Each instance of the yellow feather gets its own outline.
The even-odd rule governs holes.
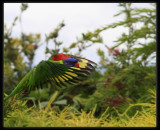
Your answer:
[[[69,69],[67,70],[74,71],[70,69]]]
[[[65,81],[62,77],[58,76],[59,79],[64,82]]]
[[[83,62],[79,62],[79,67],[81,68],[85,68],[87,65],[87,63]]]
[[[88,60],[82,59],[81,58],[82,62],[87,63],[88,63]]]
[[[75,69],[80,70],[80,68],[76,67],[69,67]]]
[[[72,77],[68,75],[65,74],[65,76],[71,79],[72,79]]]
[[[70,72],[66,72],[66,73],[71,75],[75,77],[79,76],[78,75],[74,73]]]
[[[56,77],[55,78],[57,82],[60,82]]]
[[[66,80],[68,80],[65,76],[61,76]]]

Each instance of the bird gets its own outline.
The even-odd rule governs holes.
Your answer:
[[[68,54],[58,53],[60,54],[55,54],[49,57],[49,59],[45,61],[46,60],[43,60],[35,67],[26,74],[15,88],[9,95],[4,98],[4,101],[8,100],[8,99],[17,94],[25,90],[30,90],[28,91],[38,88],[43,88],[44,85],[48,83],[49,83],[58,89],[64,87],[62,86],[67,87],[68,84],[72,84],[73,85],[77,83],[78,83],[84,79],[84,77],[88,77],[95,69],[96,63],[90,60],[81,57]]]

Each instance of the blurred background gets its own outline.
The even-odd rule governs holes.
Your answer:
[[[14,89],[27,72],[37,65],[41,61],[47,59],[56,52],[65,53],[82,56],[95,62],[98,64],[95,71],[87,79],[75,86],[73,85],[61,91],[61,93],[52,104],[55,107],[63,108],[67,105],[70,104],[78,109],[82,108],[88,111],[92,110],[97,103],[96,116],[100,116],[109,105],[110,109],[108,110],[114,114],[113,107],[116,107],[121,113],[132,103],[147,102],[151,102],[152,98],[148,92],[152,90],[156,91],[156,3],[4,3],[4,91],[7,95]],[[39,101],[44,108],[54,92],[51,85],[50,87],[31,92],[23,99],[29,99],[28,107]],[[129,114],[134,115],[137,110],[141,110],[141,106],[137,106],[137,109],[133,109]]]
[[[122,15],[115,17],[113,16],[121,9],[117,5],[119,3],[28,3],[28,9],[23,13],[22,20],[22,25],[17,21],[16,25],[14,26],[14,30],[12,34],[13,37],[17,37],[21,35],[21,31],[27,34],[32,33],[41,33],[41,42],[45,41],[45,34],[47,34],[55,28],[58,24],[64,20],[64,23],[67,25],[63,29],[59,34],[58,40],[63,42],[62,47],[67,47],[71,45],[71,43],[76,42],[76,37],[81,38],[81,33],[85,33],[88,31],[93,31],[98,28],[104,27],[114,22],[120,21],[126,16]],[[20,9],[21,3],[4,3],[4,23],[10,26],[12,22],[15,17],[20,15]],[[114,41],[124,32],[128,30],[123,27],[119,27],[112,30],[104,31],[100,34],[103,39],[103,43],[109,46],[113,46],[115,45]],[[98,63],[100,59],[97,55],[96,52],[98,48],[105,50],[104,46],[100,44],[96,44],[86,49],[88,50],[83,50],[81,54],[87,58],[94,61]],[[35,56],[33,62],[33,66],[37,65],[40,61],[45,59],[45,44],[43,44],[35,51]],[[133,3],[131,7],[151,8],[151,5],[148,3]],[[49,48],[54,48],[53,42],[48,44]],[[74,54],[77,50],[75,49],[70,51]],[[122,45],[122,47],[126,47]]]

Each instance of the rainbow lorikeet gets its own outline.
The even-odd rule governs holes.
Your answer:
[[[30,90],[36,88],[43,87],[43,85],[48,83],[53,84],[60,87],[63,86],[67,86],[67,84],[74,84],[79,82],[83,77],[87,77],[95,68],[92,66],[97,64],[96,63],[87,59],[76,56],[71,55],[67,54],[57,54],[52,56],[46,61],[42,61],[35,67],[25,75],[25,76],[20,82],[17,86],[11,93],[11,94],[4,98],[4,100],[6,100],[18,93],[24,91],[25,89]]]

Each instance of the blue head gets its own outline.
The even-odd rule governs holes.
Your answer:
[[[70,66],[71,67],[75,66],[75,65],[78,61],[76,59],[72,58],[66,58],[68,59],[63,59],[63,63],[66,65]]]

